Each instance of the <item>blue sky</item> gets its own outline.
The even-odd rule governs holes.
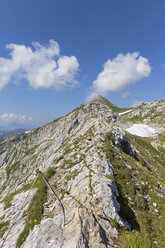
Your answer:
[[[98,94],[104,95],[113,103],[121,107],[128,107],[141,102],[151,101],[165,97],[165,7],[164,0],[72,0],[4,0],[0,0],[0,7],[0,122],[0,126],[10,127],[17,123],[23,126],[36,127],[67,113],[77,106]]]

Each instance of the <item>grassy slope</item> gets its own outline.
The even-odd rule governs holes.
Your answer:
[[[119,196],[118,200],[121,206],[120,215],[132,225],[132,232],[122,231],[120,233],[122,247],[127,248],[148,248],[152,247],[159,248],[165,247],[165,206],[164,208],[165,197],[158,188],[158,180],[163,186],[163,177],[165,177],[163,157],[159,152],[150,145],[150,141],[136,136],[130,135],[129,136],[131,142],[140,153],[136,159],[118,150],[117,148],[110,145],[109,141],[113,141],[111,137],[111,133],[107,133],[105,140],[105,151],[114,169],[114,175],[116,184],[117,184],[120,196]],[[143,157],[146,160],[147,164],[152,171],[149,171],[144,165]],[[133,168],[131,170],[125,164],[126,163]],[[154,202],[158,205],[156,207],[152,206]]]

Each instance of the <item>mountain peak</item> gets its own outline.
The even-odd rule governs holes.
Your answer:
[[[95,101],[99,102],[107,100],[107,99],[100,95],[97,96],[90,101],[91,102],[97,102]]]
[[[118,108],[118,107],[113,104],[107,99],[104,97],[100,95],[97,96],[88,103],[97,103],[106,105],[112,109],[113,111],[115,107],[115,109]]]
[[[132,108],[121,108],[113,104],[112,102],[100,95],[97,96],[92,100],[88,103],[90,104],[91,103],[101,104],[107,107],[113,111],[113,112],[118,113],[119,113],[130,110]]]

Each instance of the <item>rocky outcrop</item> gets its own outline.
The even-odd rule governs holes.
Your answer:
[[[122,151],[135,158],[137,157],[137,152],[135,148],[130,144],[130,140],[129,139],[126,135],[123,129],[119,127],[114,127],[112,130],[112,135],[115,145]]]

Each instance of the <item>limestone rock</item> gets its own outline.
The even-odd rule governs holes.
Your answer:
[[[147,183],[142,184],[136,181],[141,169],[147,170],[148,160],[142,156],[144,165],[136,159],[139,153],[134,147],[124,130],[131,124],[124,121],[125,115],[134,115],[134,109],[120,116],[114,112],[115,106],[100,96],[88,103],[80,106],[67,115],[56,120],[40,128],[15,136],[9,137],[1,142],[0,161],[0,192],[1,196],[0,211],[0,222],[9,220],[8,231],[12,224],[12,221],[18,212],[24,201],[29,191],[24,190],[23,186],[30,184],[36,177],[35,171],[38,169],[45,173],[49,167],[55,168],[55,172],[49,180],[51,186],[58,196],[64,206],[66,221],[63,227],[63,214],[59,201],[55,198],[50,189],[47,188],[47,198],[43,200],[43,220],[32,229],[20,248],[62,248],[102,248],[106,247],[109,248],[120,247],[118,240],[118,231],[117,226],[130,231],[132,227],[121,213],[121,206],[118,201],[121,196],[119,185],[116,182],[113,160],[106,153],[106,146],[105,142],[107,133],[111,133],[112,139],[109,149],[115,152],[122,162],[121,168],[126,168],[132,176],[131,179],[135,184],[134,194],[130,198],[127,194],[123,195],[125,202],[129,201],[130,205],[127,207],[133,216],[135,212],[132,206],[133,196],[138,196],[141,190],[148,187],[153,194],[155,189]],[[5,243],[5,248],[14,248],[18,239],[26,224],[26,211],[37,189],[36,185],[31,191],[24,210],[21,210],[17,220],[14,224],[10,234]],[[4,210],[4,201],[6,196],[13,198],[9,207]],[[164,188],[161,180],[155,187],[163,196]],[[0,239],[0,244],[2,243],[7,233],[7,230]],[[129,186],[129,180],[124,183]],[[130,165],[129,159],[133,161]],[[152,166],[151,174],[154,171]]]

